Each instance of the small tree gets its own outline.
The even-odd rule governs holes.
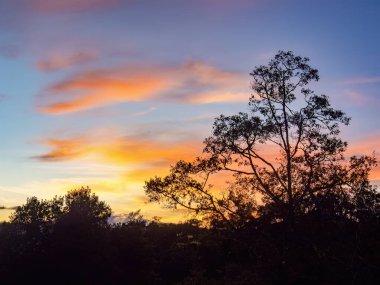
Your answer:
[[[21,232],[27,233],[30,236],[37,236],[41,234],[46,234],[51,228],[54,222],[62,215],[63,211],[63,197],[55,197],[50,200],[39,200],[35,197],[30,197],[32,198],[28,198],[26,204],[21,206],[16,207],[15,211],[11,214],[10,218],[10,222],[15,225],[17,225]]]
[[[238,227],[258,217],[268,216],[272,220],[285,220],[292,224],[297,216],[307,213],[342,215],[352,218],[358,210],[356,206],[361,197],[375,197],[375,189],[368,183],[368,173],[376,163],[374,157],[352,157],[347,161],[343,155],[348,145],[338,137],[340,124],[348,125],[350,120],[342,111],[332,108],[327,96],[316,94],[306,86],[311,82],[319,80],[318,71],[310,66],[308,58],[296,56],[291,52],[280,51],[266,66],[256,67],[250,74],[253,78],[253,94],[249,101],[249,113],[241,113],[231,116],[222,115],[214,120],[212,136],[204,140],[203,156],[190,163],[181,161],[172,167],[169,175],[163,178],[156,177],[146,182],[145,189],[151,201],[164,202],[166,206],[174,208],[181,206],[197,214]],[[222,172],[230,174],[227,189],[221,192],[208,185],[210,176]],[[367,199],[366,211],[370,211],[376,200]],[[268,148],[272,149],[270,155],[264,153]]]
[[[91,189],[82,187],[82,188],[69,191],[64,197],[55,197],[50,200],[40,200],[35,197],[28,198],[26,204],[17,207],[10,217],[10,223],[20,225],[29,230],[33,229],[37,232],[47,229],[58,221],[64,219],[72,222],[79,221],[83,221],[90,224],[106,225],[108,219],[111,215],[111,208],[104,202],[99,200],[99,198],[93,193],[91,193]]]

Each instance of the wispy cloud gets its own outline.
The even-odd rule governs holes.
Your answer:
[[[343,94],[345,100],[349,101],[355,104],[364,105],[371,101],[371,98],[367,95],[360,92],[350,90],[346,90]]]
[[[95,138],[87,137],[78,137],[63,139],[49,139],[43,142],[53,150],[36,157],[40,160],[49,162],[66,161],[89,157],[95,157],[104,162],[119,165],[139,164],[150,165],[165,164],[181,159],[189,159],[194,157],[201,147],[199,142],[186,141],[176,142],[166,142],[155,140],[149,137],[138,136],[132,137],[108,137],[100,141]]]
[[[366,92],[358,88],[355,88],[358,90],[352,89],[348,89],[344,90],[338,95],[341,99],[344,104],[347,104],[352,105],[357,107],[361,107],[372,106],[370,107],[378,106],[380,102],[379,98],[372,92],[374,91],[368,91]]]
[[[247,102],[250,96],[248,92],[230,92],[226,90],[212,90],[214,91],[209,91],[192,94],[186,94],[188,95],[181,97],[181,101],[188,103],[195,104],[207,104],[212,103],[235,102]]]
[[[73,139],[49,139],[45,141],[45,144],[51,147],[52,149],[51,151],[45,154],[38,156],[37,158],[43,161],[63,161],[83,157],[84,155],[89,153],[89,147],[84,139],[80,138]]]
[[[149,109],[139,112],[133,113],[134,116],[143,116],[151,113],[155,111],[156,109],[157,111],[157,107],[153,107],[155,106],[149,108]]]
[[[31,4],[33,9],[34,10],[41,13],[54,13],[69,12],[73,12],[87,10],[98,9],[113,6],[122,2],[121,0],[63,0],[65,1],[59,0],[30,0],[29,4]]]
[[[77,65],[86,63],[96,59],[97,56],[95,52],[89,51],[81,51],[76,53],[68,54],[60,54],[58,53],[50,55],[48,58],[41,60],[37,63],[37,68],[41,71],[45,72],[58,70],[71,67]]]
[[[41,113],[56,114],[80,111],[118,102],[145,101],[143,100],[161,99],[169,101],[198,104],[217,102],[235,102],[245,101],[249,95],[248,90],[248,81],[240,74],[219,69],[200,61],[191,61],[181,66],[173,67],[174,66],[155,67],[137,66],[125,68],[116,68],[83,72],[74,75],[50,86],[39,97],[40,103],[38,108]],[[244,98],[242,90],[247,90],[247,94]]]
[[[351,85],[366,84],[380,83],[380,76],[370,76],[366,77],[359,77],[351,78],[340,81],[340,83],[347,85]]]

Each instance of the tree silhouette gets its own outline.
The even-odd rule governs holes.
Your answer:
[[[35,197],[30,197],[32,198],[27,198],[26,204],[21,206],[16,207],[14,212],[10,215],[10,222],[15,225],[18,229],[20,234],[25,234],[29,238],[33,238],[45,235],[50,231],[53,225],[59,217],[61,217],[63,213],[63,209],[64,197],[55,197],[50,200],[39,200]]]
[[[90,188],[80,187],[82,188],[69,191],[65,196],[59,197],[55,197],[50,200],[40,200],[35,197],[28,198],[26,204],[21,206],[16,207],[15,211],[10,215],[10,222],[21,226],[28,229],[33,229],[37,231],[42,231],[56,223],[65,220],[71,220],[71,222],[78,222],[82,221],[88,224],[95,224],[103,226],[107,225],[107,221],[111,214],[111,208],[104,202],[99,200],[98,196],[91,192]]]
[[[296,56],[291,52],[279,51],[267,66],[256,67],[250,74],[253,78],[253,94],[249,101],[249,113],[241,113],[231,116],[222,115],[214,120],[212,136],[204,140],[203,156],[190,163],[181,161],[172,167],[169,175],[162,178],[156,177],[146,182],[145,190],[151,201],[163,202],[169,207],[181,206],[214,221],[221,221],[235,227],[239,227],[258,217],[266,217],[273,221],[286,221],[292,224],[297,216],[307,213],[341,215],[353,218],[358,211],[358,202],[366,198],[366,204],[360,207],[366,211],[372,210],[376,200],[367,197],[375,197],[375,189],[368,183],[368,173],[376,163],[375,158],[367,156],[345,159],[344,153],[348,144],[339,138],[339,124],[348,125],[350,120],[342,111],[332,108],[327,95],[319,95],[307,87],[310,82],[319,80],[318,70],[310,66],[308,58]],[[219,173],[226,173],[229,178],[227,188],[220,193],[208,185],[210,176]],[[265,152],[269,148],[272,153]]]
[[[99,197],[90,191],[92,190],[88,187],[86,188],[82,187],[82,188],[73,190],[67,193],[64,198],[65,204],[63,210],[65,218],[70,218],[76,220],[84,220],[86,223],[102,225],[103,226],[107,225],[107,221],[111,216],[112,211],[110,207],[103,201],[99,201]]]

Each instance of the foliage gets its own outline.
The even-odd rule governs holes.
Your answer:
[[[310,215],[300,218],[292,231],[288,231],[285,223],[263,223],[259,225],[252,225],[233,231],[200,228],[192,222],[180,224],[167,224],[154,222],[117,224],[107,227],[92,227],[90,233],[85,223],[79,228],[73,219],[63,227],[58,223],[45,235],[36,236],[33,244],[28,237],[22,238],[15,229],[15,223],[0,224],[0,272],[3,284],[22,284],[26,283],[51,284],[181,284],[262,284],[378,284],[380,280],[378,268],[380,263],[380,223],[378,218],[358,222],[337,217],[329,219]]]
[[[211,138],[205,138],[203,156],[190,163],[181,161],[172,167],[169,175],[165,177],[156,177],[146,182],[145,190],[151,201],[162,202],[168,207],[183,207],[214,222],[221,222],[235,228],[243,226],[259,218],[264,218],[274,221],[286,221],[293,225],[295,219],[303,214],[316,213],[323,215],[339,215],[355,219],[359,210],[373,213],[376,206],[376,189],[368,183],[368,173],[376,164],[375,158],[369,156],[345,158],[344,153],[348,144],[339,138],[339,124],[348,125],[350,120],[343,112],[332,108],[327,95],[319,95],[307,87],[312,81],[319,81],[318,71],[310,66],[308,58],[296,56],[291,52],[280,51],[266,66],[256,67],[252,72],[254,93],[249,100],[249,112],[230,116],[222,115],[215,119]],[[209,177],[217,174],[228,177],[227,187],[221,192],[209,185]],[[264,153],[269,148],[271,153]]]

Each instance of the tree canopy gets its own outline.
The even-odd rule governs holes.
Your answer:
[[[192,162],[179,161],[172,167],[167,177],[156,177],[146,182],[145,189],[150,201],[162,202],[169,208],[183,207],[207,219],[236,227],[240,227],[260,218],[267,218],[273,221],[285,221],[292,224],[297,217],[304,214],[337,215],[352,219],[358,219],[361,213],[373,213],[378,205],[378,195],[375,188],[369,184],[368,174],[376,164],[376,159],[372,156],[366,156],[345,158],[344,154],[348,144],[340,138],[340,125],[348,125],[351,119],[342,111],[332,107],[328,96],[316,93],[308,87],[311,82],[319,80],[318,70],[310,66],[308,58],[294,55],[291,51],[279,51],[268,64],[256,67],[250,74],[253,79],[253,93],[249,100],[248,112],[243,112],[230,116],[222,115],[215,119],[211,136],[204,140],[203,155]],[[216,189],[209,185],[210,176],[223,174],[226,178],[226,189]]]

